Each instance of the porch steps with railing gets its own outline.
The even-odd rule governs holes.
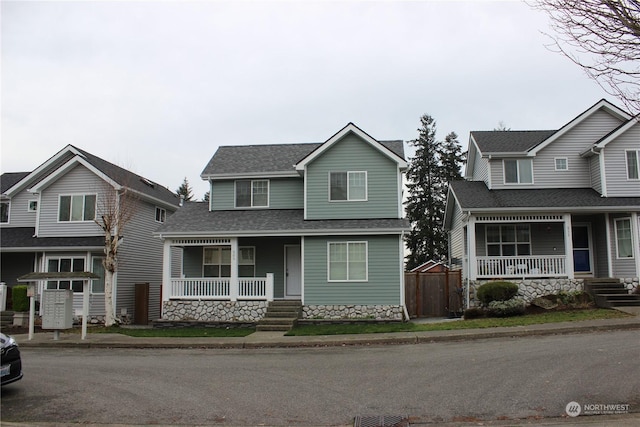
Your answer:
[[[640,295],[636,294],[629,294],[624,285],[618,279],[612,278],[595,278],[593,279],[585,279],[585,291],[589,293],[593,298],[596,306],[605,308],[631,306],[640,306]]]
[[[259,331],[289,331],[297,322],[302,312],[302,304],[300,300],[274,300],[269,303],[265,316],[257,323],[256,330]]]

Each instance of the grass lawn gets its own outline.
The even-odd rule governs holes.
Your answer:
[[[292,336],[353,334],[399,332],[411,332],[468,329],[517,326],[523,326],[535,324],[601,319],[622,318],[630,316],[617,310],[603,309],[586,309],[582,310],[551,311],[539,314],[530,314],[519,316],[503,318],[486,318],[422,324],[413,323],[367,324],[305,325],[296,327],[286,334]]]
[[[108,328],[102,327],[93,327],[88,329],[88,333],[114,333],[126,335],[134,337],[243,337],[252,334],[256,330],[253,328],[231,328],[227,329],[223,328],[190,328],[158,329],[154,328],[148,329],[125,328],[116,326]]]

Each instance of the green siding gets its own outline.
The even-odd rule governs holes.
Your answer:
[[[302,178],[278,178],[276,179],[269,179],[269,209],[303,209],[303,194],[304,190]],[[227,181],[213,181],[211,188],[211,198],[213,206],[213,210],[231,210],[235,209],[235,188],[234,184],[235,180],[229,180]],[[248,208],[238,208],[242,210]]]
[[[306,171],[307,199],[306,215],[308,219],[353,219],[362,218],[366,211],[366,218],[398,218],[399,214],[398,203],[398,185],[399,173],[397,164],[369,144],[353,134],[349,134],[340,141],[336,143],[320,156],[309,164]],[[329,172],[339,172],[341,171],[367,171],[367,187],[368,200],[355,202],[344,201],[336,202],[329,202]]]
[[[304,241],[304,252],[303,256],[304,270],[304,304],[309,305],[334,305],[347,304],[370,305],[396,305],[401,304],[400,282],[402,273],[401,268],[400,235],[393,236],[341,236],[319,237],[306,237]],[[327,248],[328,242],[344,242],[347,241],[368,241],[368,282],[328,282],[327,275]]]

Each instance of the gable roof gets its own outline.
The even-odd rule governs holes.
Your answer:
[[[410,272],[416,273],[435,272],[445,272],[449,270],[449,267],[442,262],[438,262],[433,260],[430,260],[410,270]]]
[[[497,153],[525,153],[532,148],[536,146],[544,141],[556,132],[555,130],[525,130],[523,131],[472,131],[470,136],[482,154]]]
[[[399,155],[376,140],[354,124],[350,122],[316,149],[298,162],[295,166],[297,171],[303,171],[306,165],[310,163],[321,155],[332,146],[348,135],[352,133],[356,135],[393,161],[397,163],[399,168],[406,169],[408,165],[403,155]]]
[[[81,164],[115,187],[125,187],[148,199],[165,205],[179,207],[179,198],[169,189],[130,171],[109,162],[88,152],[71,145],[68,145],[61,150],[33,171],[28,173],[6,190],[7,194],[11,195],[24,188],[30,186],[35,189],[40,189],[44,188],[58,177],[76,165]]]
[[[238,177],[262,177],[266,176],[295,177],[300,176],[296,170],[296,164],[320,148],[324,143],[296,143],[294,144],[276,144],[233,146],[223,146],[219,147],[202,172],[200,177],[207,179]],[[394,141],[378,141],[384,148],[400,159],[404,159],[404,150],[403,141],[396,140]]]
[[[608,211],[636,209],[640,208],[640,197],[603,197],[597,192],[590,188],[566,188],[489,190],[483,181],[453,181],[450,186],[451,195],[457,202],[463,211],[481,212],[500,211],[524,211],[528,210],[547,211],[585,210],[600,211]]]
[[[639,114],[625,122],[604,136],[598,141],[593,144],[594,145],[580,155],[584,155],[593,151],[592,150],[599,151],[603,148],[609,143],[617,138],[634,126],[640,123],[640,114]]]
[[[3,194],[10,188],[27,176],[31,172],[16,172],[12,173],[3,173],[0,177],[0,194]]]

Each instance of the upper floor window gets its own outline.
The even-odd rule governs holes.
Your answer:
[[[36,212],[37,210],[38,201],[36,200],[29,200],[28,205],[28,212]]]
[[[621,218],[615,220],[616,243],[617,249],[617,258],[633,258],[633,240],[631,228],[631,218]]]
[[[555,170],[558,171],[567,171],[568,169],[568,159],[566,158],[555,158]]]
[[[0,204],[0,223],[8,223],[9,221],[9,214],[10,202],[8,201],[1,201]]]
[[[96,202],[97,196],[93,194],[91,195],[61,195],[59,199],[59,221],[63,222],[76,221],[91,221],[95,220],[96,208]]]
[[[160,223],[164,223],[166,219],[166,210],[162,208],[158,207],[156,207],[155,214],[155,221]]]
[[[235,183],[235,207],[267,207],[269,199],[269,180],[237,180]]]
[[[350,171],[348,172],[330,172],[329,180],[330,192],[330,201],[367,201],[367,171]]]
[[[368,249],[367,242],[330,242],[328,245],[328,281],[367,281],[368,273]]]
[[[640,179],[640,150],[627,150],[626,153],[627,177],[631,180],[636,180]]]
[[[486,250],[488,256],[525,256],[531,254],[531,249],[530,228],[528,224],[520,224],[512,225],[486,225]]]
[[[503,159],[504,169],[505,184],[529,184],[533,183],[532,159]]]

